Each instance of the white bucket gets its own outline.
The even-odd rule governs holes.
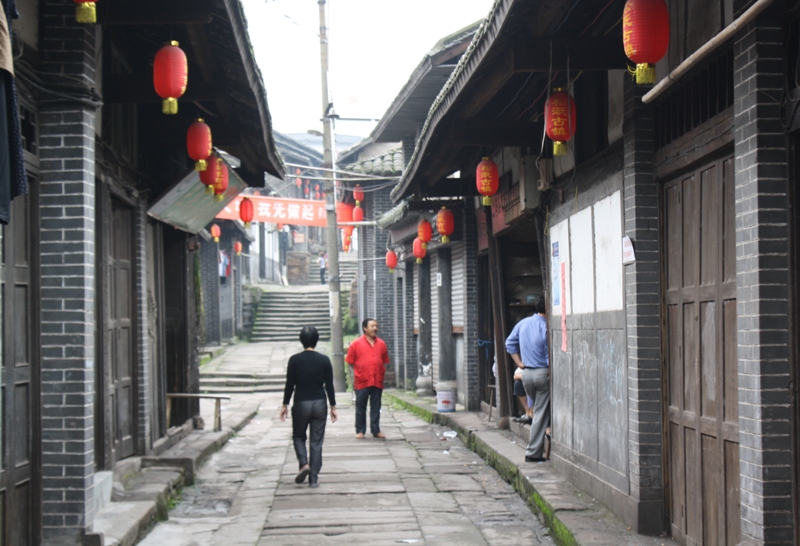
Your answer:
[[[437,408],[438,412],[454,412],[456,407],[456,402],[455,397],[456,393],[452,391],[437,391]]]

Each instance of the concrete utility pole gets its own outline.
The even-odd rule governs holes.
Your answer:
[[[336,207],[336,194],[335,181],[324,182],[327,198],[327,251],[328,255],[330,320],[333,373],[334,377],[334,387],[336,392],[346,392],[346,384],[344,364],[343,335],[341,311],[338,246]],[[334,154],[332,125],[333,121],[328,115],[330,100],[328,89],[328,44],[326,20],[326,0],[318,0],[320,24],[319,34],[320,40],[322,103],[323,138],[323,168],[334,169]],[[332,179],[335,173],[331,172]]]

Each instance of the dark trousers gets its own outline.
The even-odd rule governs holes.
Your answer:
[[[326,284],[325,277],[326,272],[326,268],[320,268],[320,283],[322,284]]]
[[[380,427],[379,423],[380,417],[381,401],[382,389],[374,386],[356,390],[356,419],[355,425],[356,433],[366,433],[366,410],[368,400],[370,407],[370,430],[373,435],[380,433]]]
[[[324,399],[296,402],[292,408],[293,443],[300,469],[308,463],[311,471],[309,479],[311,483],[316,482],[322,465],[322,451],[327,415],[327,404]],[[307,430],[310,424],[310,461],[306,450]]]

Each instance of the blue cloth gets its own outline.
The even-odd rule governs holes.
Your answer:
[[[520,321],[514,328],[505,343],[507,352],[511,354],[519,354],[526,368],[549,368],[549,357],[547,343],[547,325],[545,317],[537,313]]]

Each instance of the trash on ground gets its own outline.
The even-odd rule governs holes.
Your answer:
[[[457,432],[450,430],[443,432],[443,436],[451,439],[457,437]]]

